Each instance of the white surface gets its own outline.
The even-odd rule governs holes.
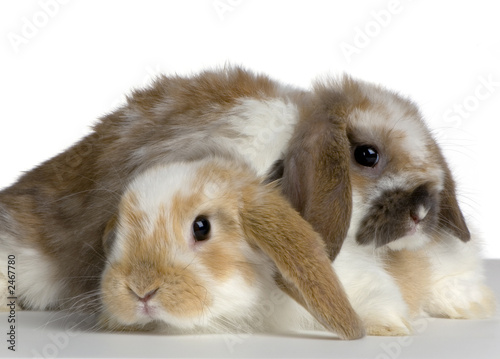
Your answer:
[[[500,242],[498,238],[498,176],[491,174],[497,165],[500,106],[500,26],[496,1],[374,0],[365,1],[223,0],[159,1],[102,0],[64,1],[48,10],[45,5],[56,0],[0,1],[0,188],[7,186],[20,174],[61,151],[87,133],[96,119],[115,108],[132,88],[146,84],[159,72],[187,74],[228,61],[267,73],[278,80],[306,87],[318,75],[348,73],[360,78],[380,83],[411,97],[421,106],[424,115],[439,137],[457,178],[464,210],[484,233],[486,256],[500,258]],[[359,341],[345,342],[322,337],[284,336],[156,336],[132,334],[100,334],[82,331],[85,325],[67,331],[79,318],[61,318],[51,313],[18,312],[17,355],[31,357],[37,353],[47,357],[288,357],[374,358],[500,358],[500,318],[483,321],[434,320],[422,325],[422,331],[407,339],[369,337]],[[0,313],[0,355],[11,357],[15,354],[6,350],[7,316]],[[341,47],[361,39],[360,31],[370,34],[352,56],[346,56]],[[500,298],[500,260],[494,272],[490,272],[490,283],[496,276],[496,293]],[[27,22],[38,22],[28,39],[22,34]],[[11,43],[12,34],[24,37],[25,42],[16,47]],[[217,4],[228,4],[222,16],[214,9]],[[488,92],[482,84],[489,79],[495,83]],[[384,10],[392,14],[384,20],[379,19]]]
[[[77,316],[66,316],[59,313],[27,312],[17,312],[17,347],[16,356],[25,357],[120,357],[129,358],[152,357],[187,358],[345,358],[401,359],[408,358],[498,359],[500,355],[500,314],[489,320],[475,320],[419,319],[414,322],[415,335],[408,337],[368,337],[355,341],[341,341],[326,333],[312,333],[292,335],[217,335],[178,336],[154,335],[144,333],[98,333],[90,331],[94,319]],[[497,304],[500,297],[500,260],[487,260],[486,264],[489,283],[493,288],[497,296]],[[7,315],[3,312],[0,316],[0,333],[7,333]],[[13,353],[7,350],[6,340],[1,340],[0,355],[11,357]]]
[[[456,175],[464,210],[484,233],[486,256],[500,258],[497,218],[499,202],[498,177],[491,174],[498,161],[498,135],[500,128],[500,27],[497,1],[374,0],[354,1],[308,0],[192,0],[188,1],[134,0],[89,0],[83,1],[51,0],[0,1],[0,188],[12,183],[18,175],[66,148],[86,133],[97,118],[115,108],[132,88],[146,84],[159,72],[189,74],[206,67],[219,66],[227,61],[266,73],[285,82],[307,87],[316,76],[347,72],[357,77],[382,84],[411,97],[421,106],[424,116],[437,134]]]

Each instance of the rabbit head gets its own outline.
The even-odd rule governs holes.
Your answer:
[[[122,198],[117,217],[109,222],[104,238],[107,261],[101,283],[103,315],[119,325],[146,325],[151,322],[163,322],[169,326],[183,330],[212,330],[222,323],[252,322],[259,303],[276,287],[276,280],[327,328],[348,339],[363,336],[363,329],[330,265],[321,237],[298,214],[271,184],[263,185],[252,171],[237,162],[218,159],[206,159],[193,162],[175,163],[150,169],[141,174],[129,185]]]
[[[353,194],[353,217],[349,231],[354,234],[357,242],[364,245],[372,243],[377,247],[386,245],[392,249],[415,249],[421,247],[442,231],[448,232],[466,243],[471,237],[458,204],[456,196],[455,184],[448,166],[440,149],[423,120],[415,104],[395,93],[374,85],[352,79],[347,76],[337,83],[317,84],[316,91],[324,96],[336,97],[337,101],[332,106],[333,112],[345,119],[347,126],[347,134],[350,144],[350,175]]]

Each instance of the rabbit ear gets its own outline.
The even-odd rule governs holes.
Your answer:
[[[444,229],[457,237],[464,242],[470,241],[471,236],[462,213],[459,206],[456,196],[455,184],[450,171],[446,163],[444,163],[444,188],[440,195],[441,202],[440,203],[440,211],[438,216],[439,220],[439,227]]]
[[[281,195],[279,191],[267,186],[261,185],[246,193],[253,193],[243,199],[243,205],[240,210],[241,220],[245,234],[250,243],[257,246],[273,260],[279,272],[277,283],[289,294],[302,305],[327,329],[335,332],[345,339],[355,339],[364,336],[364,328],[359,318],[351,306],[339,280],[334,272],[325,250],[325,246],[321,238],[313,229],[290,205]]]
[[[302,112],[302,121],[298,125],[293,137],[288,151],[281,165],[277,163],[271,176],[277,176],[282,174],[281,184],[283,194],[289,199],[296,210],[312,225],[315,230],[323,236],[329,257],[332,261],[339,252],[348,230],[350,221],[352,205],[352,199],[349,170],[350,153],[345,124],[325,109],[317,109]]]

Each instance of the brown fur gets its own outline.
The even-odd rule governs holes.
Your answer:
[[[276,193],[270,192],[264,196],[248,197],[244,199],[245,206],[241,218],[246,236],[274,260],[283,278],[277,281],[285,288],[287,292],[310,311],[318,321],[328,329],[338,333],[343,339],[355,339],[364,336],[364,330],[359,318],[350,305],[340,282],[332,269],[330,261],[326,255],[324,242],[308,223],[304,222],[294,210],[288,206],[285,200]]]
[[[56,265],[65,286],[65,308],[80,301],[80,296],[98,288],[100,274],[104,266],[102,238],[107,224],[117,210],[119,200],[126,185],[136,174],[156,164],[170,161],[195,160],[212,154],[226,156],[216,141],[212,141],[210,135],[233,137],[237,134],[218,119],[240,98],[271,99],[283,95],[280,85],[261,75],[256,75],[238,68],[231,68],[220,71],[206,71],[191,78],[161,77],[149,88],[133,92],[126,105],[101,119],[93,129],[93,133],[62,153],[25,174],[12,186],[0,192],[0,202],[9,212],[16,223],[1,224],[6,232],[7,227],[17,228],[16,238],[40,250]],[[305,204],[305,208],[299,208],[326,240],[331,258],[338,252],[347,229],[350,210],[350,197],[345,155],[346,143],[342,138],[344,129],[333,120],[328,132],[322,133],[330,121],[322,112],[312,117],[315,133],[308,134],[308,119],[311,109],[302,111],[302,119],[289,156],[302,152],[295,159],[294,176],[308,178],[297,195],[293,194],[296,204]],[[318,143],[325,147],[300,150],[301,145],[309,146],[318,134]],[[297,102],[302,98],[300,92],[290,89],[287,96]],[[191,138],[197,134],[204,134],[201,138]]]
[[[416,105],[408,99],[379,87],[361,82],[346,76],[340,81],[332,83],[319,84],[316,89],[333,99],[331,107],[333,113],[345,119],[347,123],[347,135],[352,149],[361,144],[369,144],[376,145],[377,149],[382,155],[377,171],[368,171],[360,166],[354,161],[352,151],[350,155],[351,161],[350,171],[352,187],[365,196],[370,195],[379,175],[385,173],[406,174],[411,177],[414,184],[414,189],[425,185],[433,193],[433,187],[440,187],[437,179],[429,174],[433,171],[440,171],[444,172],[443,190],[439,193],[438,204],[439,210],[436,215],[439,229],[447,231],[453,234],[462,241],[469,241],[470,235],[457,201],[455,186],[449,167],[438,145],[432,137],[421,116]],[[416,163],[411,149],[406,148],[406,138],[416,135],[394,127],[394,123],[403,120],[412,123],[422,136],[419,140],[428,152],[426,159],[421,163]],[[386,123],[377,123],[369,126],[357,117],[359,113],[370,113],[371,117],[387,118]],[[399,109],[399,117],[395,119],[391,111],[393,107]]]
[[[173,234],[168,230],[170,223],[164,210],[158,216],[150,226],[148,215],[138,208],[136,194],[128,192],[120,206],[120,219],[116,225],[124,226],[128,236],[126,240],[125,251],[123,260],[114,263],[107,269],[101,283],[102,301],[115,317],[119,317],[122,323],[128,323],[133,324],[135,319],[135,308],[133,304],[137,297],[143,297],[151,291],[157,291],[156,297],[161,299],[162,306],[172,314],[187,317],[200,315],[203,311],[205,306],[211,299],[206,296],[205,284],[189,267],[174,264],[168,255],[171,251],[168,240],[176,240],[177,245],[186,245],[182,239],[183,233],[177,228],[173,228]],[[148,228],[152,225],[153,231],[149,233]]]
[[[184,267],[187,276],[185,280],[174,257],[178,254],[188,254],[196,251],[196,261],[200,261],[220,284],[239,273],[247,283],[257,285],[256,264],[248,261],[242,252],[243,244],[248,244],[255,250],[262,251],[270,257],[283,277],[277,277],[278,284],[300,302],[329,330],[336,331],[343,339],[355,339],[363,336],[364,332],[361,322],[349,303],[341,285],[332,268],[320,236],[312,228],[290,205],[281,195],[279,190],[274,184],[262,185],[258,179],[243,166],[233,162],[223,166],[216,162],[209,162],[197,170],[194,182],[189,184],[189,193],[174,193],[171,208],[160,208],[160,215],[155,219],[137,205],[142,194],[128,191],[120,204],[119,221],[113,220],[124,240],[120,246],[126,251],[118,261],[114,256],[104,274],[102,287],[105,312],[103,323],[111,319],[111,328],[117,321],[123,324],[134,324],[134,309],[137,298],[155,290],[160,298],[162,307],[171,314],[181,317],[198,316],[205,310],[210,311],[211,295],[210,286],[205,284],[191,270],[193,263]],[[212,238],[192,249],[182,229],[201,213],[209,218],[216,229]],[[205,189],[213,184],[217,184],[213,197],[208,198]],[[151,220],[154,229],[151,233]]]
[[[0,201],[11,211],[17,227],[21,228],[18,238],[39,248],[57,264],[60,273],[65,273],[66,278],[83,278],[79,280],[68,281],[66,296],[71,297],[91,291],[97,287],[103,262],[98,253],[103,253],[101,241],[106,224],[116,211],[121,193],[134,174],[173,154],[152,151],[145,161],[134,161],[133,153],[140,148],[153,148],[156,142],[182,137],[182,133],[209,126],[213,119],[202,114],[211,112],[215,104],[227,106],[239,96],[261,97],[273,95],[273,83],[263,76],[256,76],[240,69],[235,69],[224,73],[208,71],[192,79],[174,78],[160,78],[151,89],[134,92],[127,105],[102,119],[94,128],[94,132],[63,153],[44,163],[21,177],[18,182],[0,193]],[[183,149],[193,147],[187,143],[179,146],[176,158],[203,156],[215,150],[208,145],[189,151]],[[166,114],[155,114],[152,107],[168,99],[173,105]],[[128,123],[125,113],[132,110],[141,115],[132,123]]]
[[[283,192],[297,210],[324,238],[329,256],[333,260],[339,252],[347,232],[351,214],[352,203],[349,176],[349,144],[347,140],[345,123],[337,116],[331,112],[328,100],[319,93],[309,98],[303,98],[301,105],[301,121],[298,125],[279,171],[282,176],[281,183]]]
[[[103,294],[102,299],[104,303],[110,303],[108,307],[112,310],[113,315],[119,317],[122,322],[133,324],[135,319],[132,302],[136,296],[142,297],[147,293],[157,289],[156,296],[161,299],[161,305],[172,314],[187,317],[200,315],[210,300],[206,295],[205,285],[196,274],[182,266],[166,266],[154,262],[154,258],[149,258],[131,267],[126,266],[117,266],[112,268],[108,275],[104,277],[102,282]],[[168,287],[176,289],[169,291]]]
[[[345,118],[347,125],[347,135],[351,148],[351,184],[359,204],[355,209],[356,219],[356,230],[353,234],[360,245],[376,244],[385,255],[385,268],[397,283],[413,317],[424,311],[432,315],[436,313],[445,316],[440,302],[430,309],[425,305],[433,296],[432,290],[435,285],[429,257],[433,250],[432,246],[451,235],[466,243],[471,237],[457,200],[455,185],[448,165],[439,147],[426,126],[416,105],[409,100],[382,88],[346,77],[340,81],[319,86],[337,100],[332,107],[337,115]],[[354,150],[358,145],[369,145],[374,147],[380,155],[379,163],[373,168],[363,167],[355,161]],[[425,209],[425,218],[417,218],[419,233],[401,246],[413,246],[413,250],[403,249],[396,251],[392,249],[398,248],[396,240],[405,236],[415,229],[414,215],[419,207]],[[486,299],[479,305],[473,304],[470,310],[474,315],[468,317],[478,317],[481,311],[492,313],[490,290],[484,289]],[[390,334],[391,327],[388,331],[367,327],[368,334]],[[446,316],[454,312],[453,308],[446,312]],[[394,247],[384,245],[395,243]]]
[[[400,251],[389,251],[386,260],[386,269],[395,279],[400,289],[404,299],[408,306],[410,313],[410,317],[415,317],[420,314],[424,299],[429,295],[430,285],[430,264],[427,255],[422,251],[414,251],[402,250]]]
[[[471,240],[471,235],[459,206],[456,196],[455,182],[452,177],[450,170],[441,154],[439,152],[440,161],[443,165],[445,176],[444,189],[441,193],[440,198],[441,196],[439,219],[439,223],[440,227],[445,228],[458,238],[464,242]]]
[[[237,269],[240,274],[247,282],[251,282],[255,279],[254,271],[251,264],[247,262],[242,254],[237,249],[242,236],[240,224],[235,218],[237,218],[238,198],[237,194],[227,190],[220,198],[214,198],[210,199],[211,206],[216,209],[203,213],[223,224],[223,229],[218,235],[217,241],[212,241],[209,246],[205,246],[204,250],[205,254],[200,257],[201,262],[208,267],[217,280],[222,281],[235,274],[232,272]],[[229,183],[231,178],[228,175],[230,171],[221,171],[219,178],[219,173],[208,167],[199,172],[198,186],[193,187],[193,194],[188,196],[183,196],[179,195],[175,196],[170,214],[171,218],[170,222],[176,227],[176,231],[175,239],[182,242],[184,236],[179,226],[186,221],[192,214],[193,208],[197,207],[201,201],[209,201],[205,198],[200,198],[200,194],[204,183],[212,181],[216,183]],[[206,177],[202,173],[209,173],[212,174]],[[218,176],[213,176],[216,172]],[[226,259],[221,262],[221,258]]]

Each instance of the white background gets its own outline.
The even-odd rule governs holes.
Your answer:
[[[426,119],[440,141],[457,179],[463,210],[479,229],[485,242],[485,256],[500,258],[498,231],[500,197],[498,187],[500,100],[500,23],[495,1],[309,1],[229,0],[176,1],[86,1],[27,0],[0,2],[0,189],[11,184],[21,173],[61,151],[89,132],[92,124],[100,117],[116,108],[132,88],[145,85],[159,72],[185,74],[227,63],[240,64],[288,83],[306,87],[318,76],[337,75],[346,72],[360,78],[382,84],[412,98],[419,104]]]

